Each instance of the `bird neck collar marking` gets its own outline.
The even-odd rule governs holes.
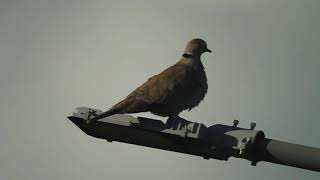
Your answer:
[[[182,56],[185,58],[192,58],[194,56],[192,54],[184,53]]]

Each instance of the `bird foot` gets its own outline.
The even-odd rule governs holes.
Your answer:
[[[172,115],[174,116],[169,116],[168,120],[186,120],[177,115]]]
[[[166,122],[166,125],[168,129],[176,129],[180,126],[178,125],[183,125],[185,126],[189,121],[186,120],[177,115],[173,116],[169,116],[169,117]]]

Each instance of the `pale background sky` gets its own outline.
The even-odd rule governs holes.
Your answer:
[[[206,40],[209,48],[214,49],[216,53],[203,55],[203,61],[208,75],[209,90],[205,101],[197,108],[190,112],[183,113],[181,117],[209,125],[217,123],[232,124],[232,119],[240,119],[240,126],[248,127],[251,122],[257,122],[257,129],[261,129],[271,138],[312,146],[320,147],[320,112],[320,34],[320,0],[242,0],[182,1],[139,1],[35,0],[0,0],[0,112],[1,116],[0,133],[0,180],[48,180],[123,179],[128,178],[136,180],[147,179],[232,179],[245,180],[296,179],[313,180],[320,179],[319,173],[268,163],[260,163],[253,168],[248,161],[232,158],[228,161],[206,160],[198,157],[115,142],[111,143],[87,136],[65,117],[79,106],[88,106],[105,110],[120,100],[149,77],[161,71],[176,62],[181,55],[185,45],[192,38],[199,37]],[[155,117],[147,113],[139,115]]]

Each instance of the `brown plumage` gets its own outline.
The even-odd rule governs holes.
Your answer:
[[[109,110],[89,120],[92,121],[116,114],[131,113],[145,112],[149,111],[154,114],[165,117],[167,116],[172,117],[177,116],[184,110],[190,110],[198,105],[204,98],[208,88],[206,75],[200,57],[205,52],[211,52],[207,47],[206,43],[201,39],[193,39],[187,44],[185,52],[181,58],[177,63],[158,74],[150,78],[143,84],[131,93],[123,100],[116,104]]]

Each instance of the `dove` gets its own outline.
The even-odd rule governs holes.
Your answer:
[[[173,118],[180,118],[178,114],[185,110],[190,110],[199,105],[199,104],[204,98],[208,89],[207,79],[204,67],[201,61],[201,55],[206,52],[213,52],[207,48],[207,44],[203,39],[196,38],[188,42],[180,60],[175,64],[166,69],[160,73],[150,78],[144,83],[132,92],[124,99],[113,106],[107,111],[87,120],[87,123],[117,114],[121,114],[145,112],[150,112],[159,116]]]

